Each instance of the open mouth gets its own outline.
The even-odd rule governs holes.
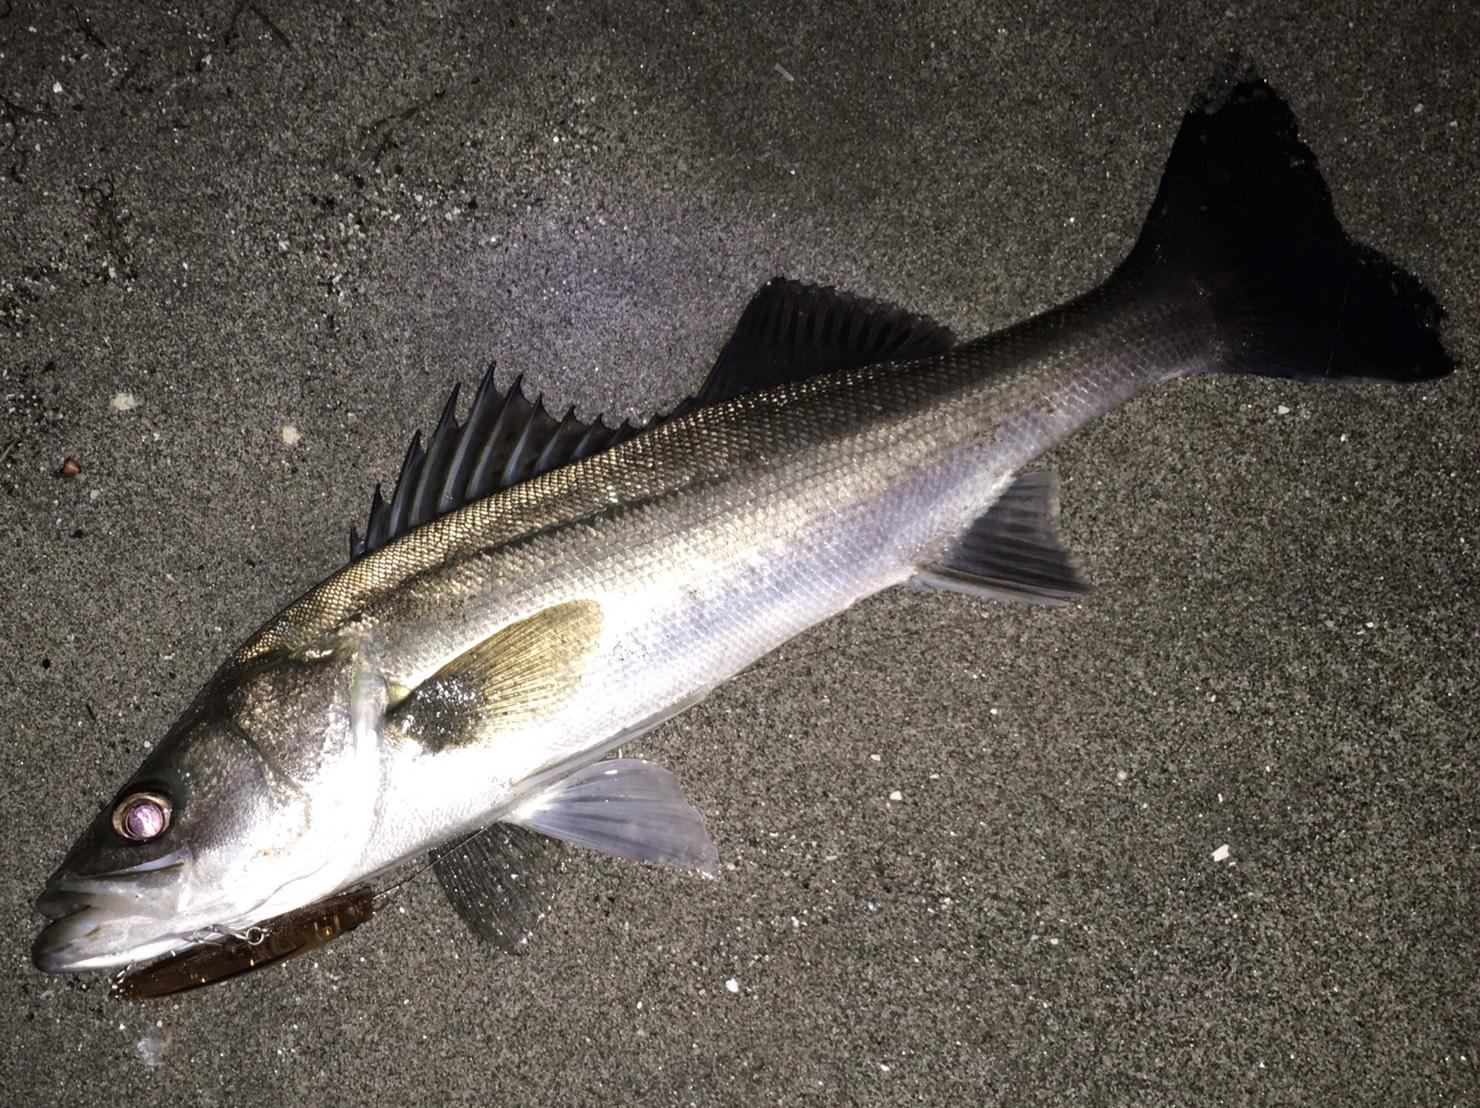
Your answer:
[[[182,851],[123,869],[50,882],[35,903],[35,910],[49,921],[33,943],[32,960],[44,972],[64,973],[116,967],[164,952],[180,944],[179,936],[160,937],[159,920],[150,918],[148,909],[151,899],[161,891],[157,883],[185,863]]]
[[[92,906],[81,893],[65,890],[47,890],[35,903],[35,910],[50,921],[56,922],[77,914]]]

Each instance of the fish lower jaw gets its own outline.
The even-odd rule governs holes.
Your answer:
[[[62,890],[43,897],[37,908],[52,919],[37,936],[32,947],[32,959],[37,968],[51,973],[79,973],[120,968],[161,957],[197,942],[203,932],[216,930],[213,925],[195,919],[139,913],[133,906],[105,898],[79,904],[79,898]],[[77,903],[78,907],[67,914],[54,914]]]
[[[54,942],[48,937],[59,924],[67,923],[64,918],[42,930],[33,947],[32,958],[37,968],[48,973],[80,973],[116,969],[162,956],[187,945],[190,940],[186,935],[162,936],[128,948],[88,951],[82,942]]]

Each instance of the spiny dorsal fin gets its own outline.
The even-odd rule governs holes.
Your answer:
[[[943,352],[955,344],[952,332],[931,319],[831,288],[774,277],[752,297],[704,384],[694,396],[644,423],[611,426],[602,418],[582,422],[570,409],[558,421],[545,407],[542,396],[527,399],[519,376],[505,393],[496,389],[492,364],[486,371],[466,421],[456,419],[456,387],[424,449],[419,432],[411,442],[389,502],[376,487],[365,537],[350,529],[350,561],[374,551],[418,525],[488,495],[614,446],[649,428],[703,407],[782,384],[881,362],[912,360]]]
[[[455,387],[424,450],[419,431],[412,439],[389,502],[376,487],[364,539],[351,529],[349,554],[352,561],[383,546],[414,527],[505,488],[600,451],[643,430],[627,421],[613,428],[599,418],[589,422],[579,420],[571,409],[560,420],[551,415],[539,394],[532,401],[523,391],[523,377],[517,377],[506,392],[498,389],[494,380],[494,365],[489,364],[466,420],[457,420],[455,412],[459,389]]]
[[[975,521],[944,557],[920,570],[913,580],[923,585],[1001,599],[1052,605],[1068,604],[1089,591],[1057,534],[1058,488],[1054,475],[1042,471],[1020,474],[990,509]]]
[[[548,711],[571,693],[589,657],[598,644],[602,620],[601,606],[595,601],[577,600],[555,605],[508,626],[452,660],[412,690],[386,714],[386,735],[417,743],[432,752],[482,742]]]

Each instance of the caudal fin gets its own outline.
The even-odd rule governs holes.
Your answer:
[[[1187,114],[1173,146],[1153,208],[1124,271],[1176,267],[1208,297],[1225,340],[1226,355],[1208,370],[1307,380],[1363,379],[1404,382],[1428,380],[1449,373],[1454,367],[1440,340],[1441,305],[1414,277],[1373,250],[1353,241],[1341,228],[1312,151],[1299,139],[1295,117],[1280,95],[1262,80],[1247,80]]]

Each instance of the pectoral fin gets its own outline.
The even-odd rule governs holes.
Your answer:
[[[594,601],[578,600],[556,605],[506,627],[453,660],[415,688],[387,714],[386,733],[434,751],[486,741],[501,731],[533,720],[557,707],[578,685],[586,663],[599,641],[602,619],[601,606]]]
[[[705,829],[703,817],[686,799],[674,774],[652,763],[634,759],[611,759],[591,764],[535,795],[506,817],[511,822],[543,834],[618,857],[695,870],[712,877],[717,872],[718,851]]]

